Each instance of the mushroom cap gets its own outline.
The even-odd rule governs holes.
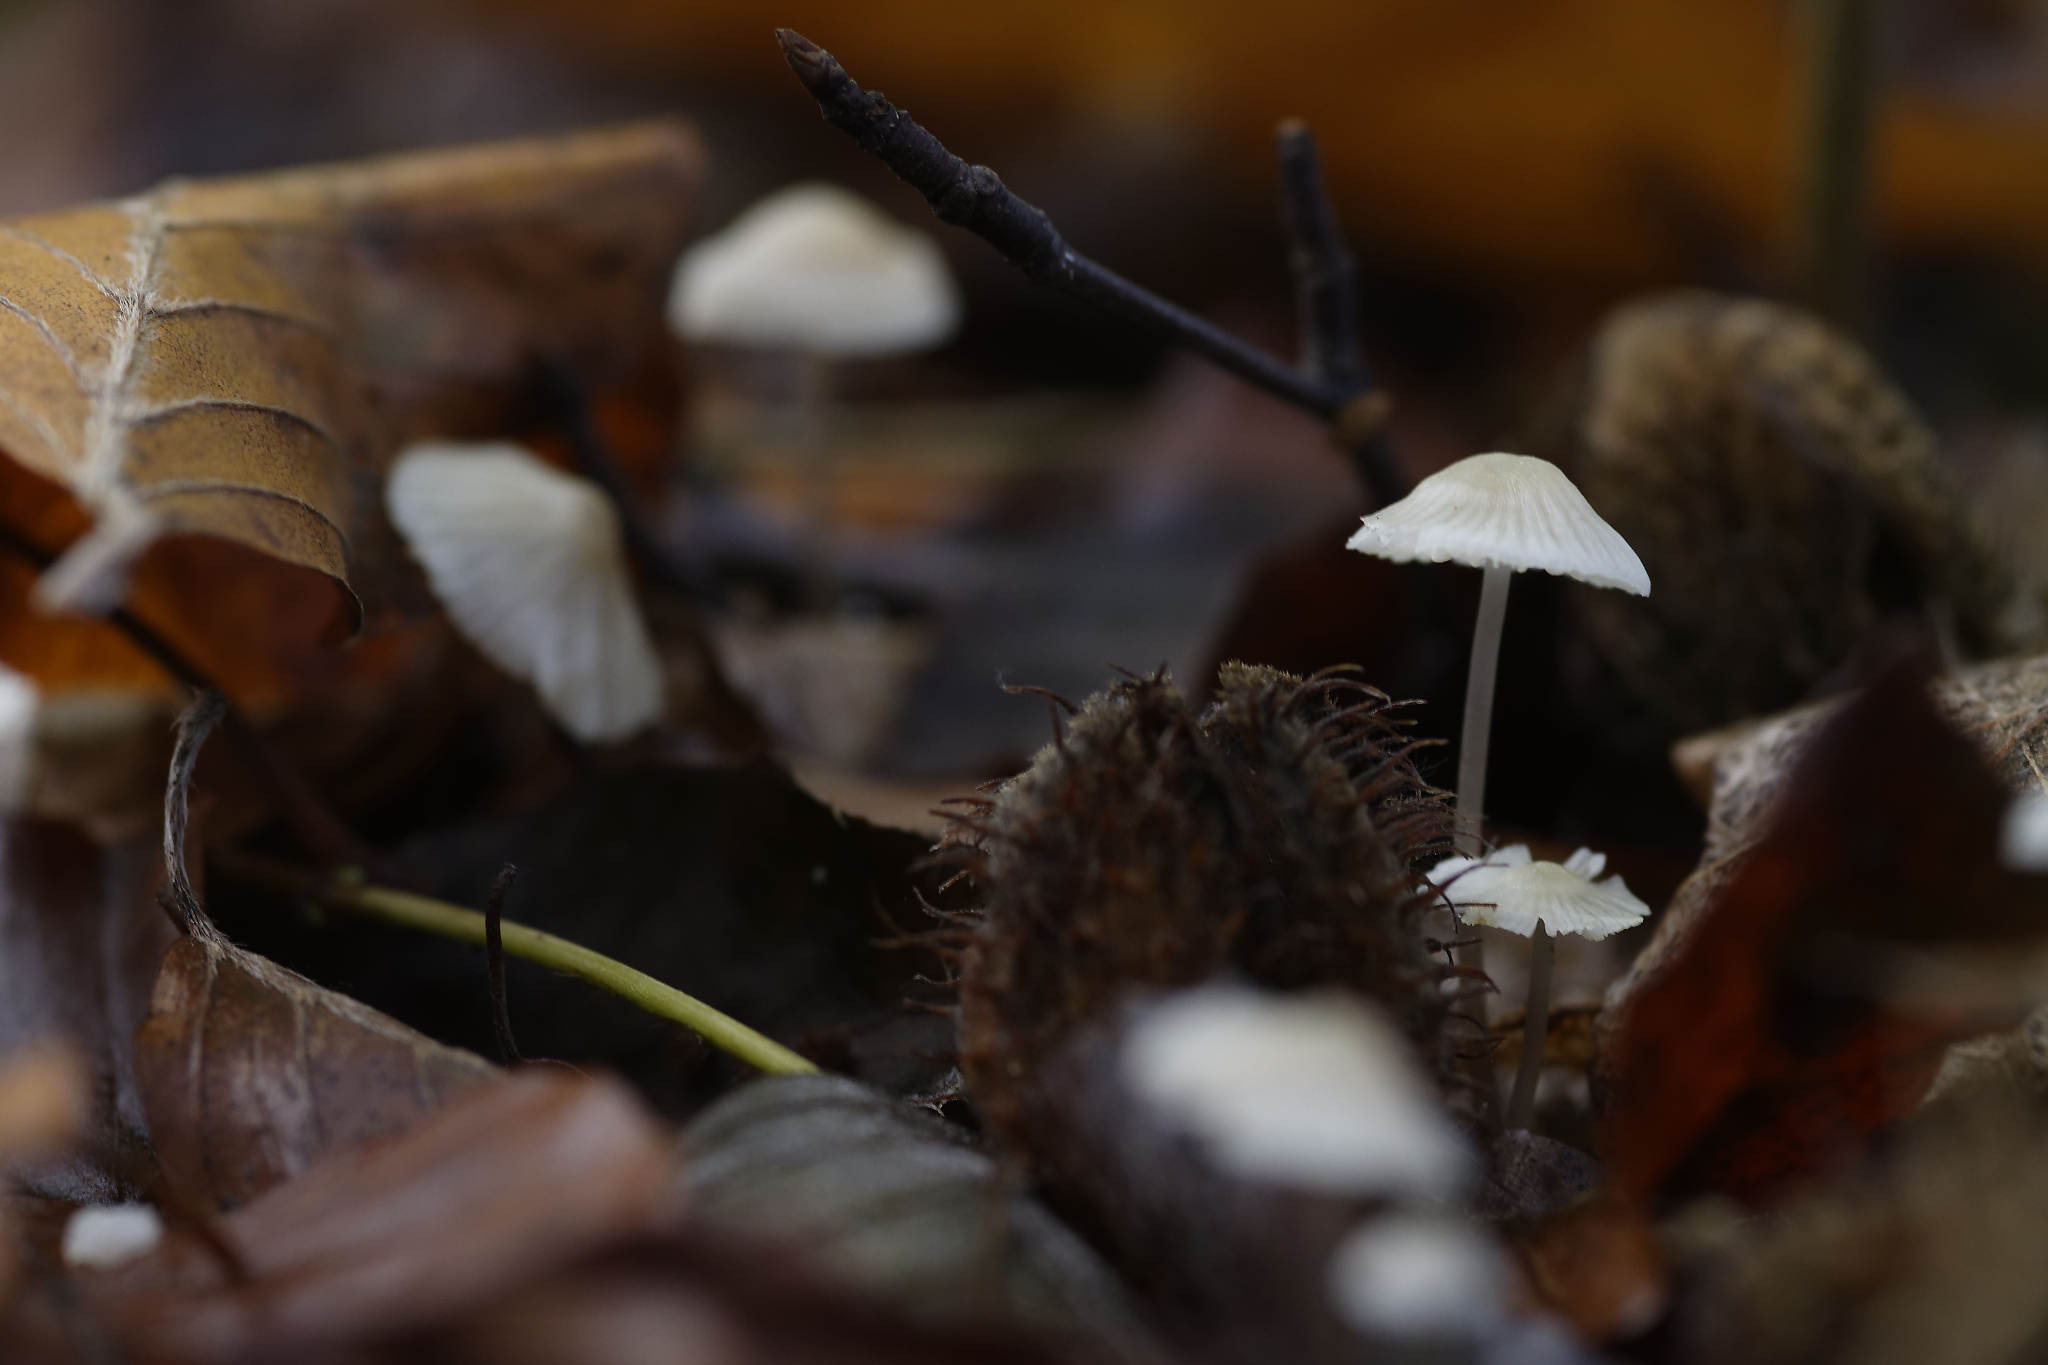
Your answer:
[[[0,664],[0,811],[18,810],[27,800],[35,778],[35,725],[40,699],[39,689],[29,677]]]
[[[164,1222],[155,1207],[141,1202],[106,1205],[90,1205],[78,1208],[67,1221],[61,1237],[60,1254],[65,1266],[104,1269],[117,1266],[149,1252],[162,1240]]]
[[[1621,535],[1600,518],[1570,479],[1554,463],[1533,457],[1497,452],[1469,456],[1424,479],[1404,498],[1366,517],[1347,548],[1395,561],[1455,562],[1474,566],[1546,571],[1646,597],[1651,583],[1642,562]]]
[[[629,580],[616,514],[596,485],[552,468],[525,450],[510,444],[424,444],[411,447],[394,464],[385,489],[388,512],[456,628],[504,671],[531,682],[551,714],[580,740],[620,738],[657,720],[663,701],[663,675]]]
[[[931,238],[892,222],[866,201],[832,184],[809,183],[790,186],[754,204],[722,231],[696,243],[679,259],[667,306],[671,328],[685,340],[807,349],[834,356],[880,356],[917,350],[943,342],[957,326],[960,310],[957,293],[940,251]]]
[[[1591,939],[1601,939],[1641,922],[1650,912],[1649,906],[1629,892],[1619,874],[1595,881],[1606,865],[1606,856],[1581,847],[1562,864],[1533,861],[1528,845],[1518,844],[1497,849],[1483,859],[1452,857],[1439,862],[1426,875],[1445,892],[1463,921],[1531,936],[1539,919],[1550,934],[1574,934]]]
[[[1469,1223],[1455,1216],[1391,1211],[1362,1222],[1333,1249],[1326,1272],[1331,1300],[1340,1318],[1358,1330],[1377,1336],[1404,1340],[1473,1338],[1485,1335],[1500,1318],[1512,1280],[1499,1246]]]
[[[1454,1197],[1471,1175],[1471,1158],[1392,1023],[1354,997],[1335,993],[1277,996],[1235,986],[1213,985],[1173,994],[1142,1013],[1122,1042],[1120,1069],[1127,1084],[1169,1124],[1192,1135],[1212,1163],[1243,1178],[1347,1195],[1411,1195],[1433,1200]]]
[[[2009,804],[2002,822],[1999,851],[2001,864],[2010,870],[2034,873],[2048,871],[2048,793],[2031,790],[2022,793]]]

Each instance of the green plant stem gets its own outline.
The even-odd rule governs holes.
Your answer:
[[[1523,1025],[1523,1043],[1514,1085],[1504,1118],[1504,1126],[1509,1129],[1526,1129],[1533,1113],[1536,1087],[1544,1062],[1554,950],[1553,942],[1540,918],[1532,934]]]
[[[695,998],[629,966],[565,939],[512,921],[500,921],[504,953],[580,979],[609,991],[657,1016],[683,1025],[725,1052],[767,1073],[804,1074],[820,1071],[811,1061]],[[368,917],[477,946],[486,945],[486,917],[478,912],[406,891],[348,883],[266,858],[238,856],[222,861],[233,874],[282,891],[308,896],[326,908]]]

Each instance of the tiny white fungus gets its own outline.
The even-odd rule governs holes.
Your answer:
[[[1606,856],[1581,847],[1562,864],[1533,859],[1527,844],[1503,846],[1482,859],[1463,857],[1445,858],[1428,871],[1429,880],[1443,888],[1462,921],[1532,936],[1540,919],[1551,934],[1574,934],[1598,940],[1634,926],[1650,914],[1648,905],[1630,893],[1619,874],[1595,881],[1606,866]]]
[[[132,1203],[84,1206],[76,1210],[65,1224],[59,1251],[66,1266],[101,1269],[117,1266],[151,1251],[161,1239],[164,1228],[159,1212],[148,1204]]]
[[[615,512],[597,485],[554,469],[517,445],[422,444],[407,449],[394,464],[385,488],[388,512],[456,628],[505,671],[530,682],[552,714],[580,740],[614,740],[652,723],[662,710],[662,671],[634,596]]]
[[[694,244],[679,261],[668,302],[672,330],[687,340],[805,350],[832,357],[875,357],[918,350],[942,342],[959,324],[959,299],[941,254],[931,238],[893,222],[860,197],[830,184],[806,183],[787,187],[751,206],[722,231]]]
[[[1448,1218],[1392,1213],[1364,1222],[1340,1242],[1328,1262],[1327,1285],[1332,1303],[1342,1321],[1371,1336],[1412,1341],[1474,1340],[1485,1336],[1501,1320],[1508,1278],[1506,1263],[1495,1245],[1467,1224]]]
[[[0,665],[0,811],[18,810],[28,799],[35,777],[35,724],[40,702],[39,690],[27,676]]]
[[[1280,997],[1231,986],[1209,986],[1173,995],[1150,1008],[1136,1021],[1122,1044],[1121,1067],[1127,1083],[1169,1123],[1191,1134],[1210,1161],[1244,1178],[1336,1193],[1400,1195],[1430,1200],[1449,1199],[1465,1187],[1472,1173],[1472,1157],[1414,1064],[1404,1039],[1380,1014],[1351,997],[1330,993]]]
[[[2010,870],[2034,873],[2048,872],[2048,793],[2031,789],[2016,797],[2007,808],[2002,824],[2000,843],[2000,860]]]

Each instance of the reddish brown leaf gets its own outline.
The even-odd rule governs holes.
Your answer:
[[[1938,714],[1915,667],[1891,668],[1818,730],[1789,776],[1759,839],[1702,866],[1679,892],[1657,937],[1610,999],[1599,1068],[1608,1091],[1602,1144],[1619,1188],[1630,1197],[1669,1197],[1706,1188],[1761,1202],[1815,1169],[1846,1154],[1919,1102],[1949,1042],[2013,1022],[2008,1002],[1905,1002],[1887,969],[1910,954],[1975,945],[2023,945],[2048,931],[2048,884],[2004,871],[1995,852],[2007,792],[1972,746]]]

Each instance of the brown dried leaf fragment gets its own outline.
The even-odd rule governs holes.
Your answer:
[[[170,182],[134,198],[0,223],[0,452],[0,483],[14,528],[68,552],[37,588],[45,602],[104,609],[126,596],[130,568],[161,538],[204,536],[325,578],[329,611],[351,626],[360,614],[348,582],[375,506],[362,492],[398,441],[427,427],[458,429],[499,416],[542,356],[587,373],[630,364],[658,337],[660,285],[683,237],[701,157],[692,135],[675,123],[654,124],[214,181]],[[38,652],[10,639],[10,657],[35,672]]]
[[[2048,880],[2009,872],[1998,861],[1999,822],[2008,797],[2001,781],[1929,697],[1922,664],[1892,666],[1815,729],[1747,838],[1729,849],[1713,847],[1663,915],[1653,940],[1609,994],[1599,1031],[1596,1077],[1604,1086],[1603,1148],[1618,1189],[1627,1197],[1667,1202],[1702,1190],[1730,1194],[1753,1204],[1774,1203],[1818,1171],[1853,1155],[1919,1104],[1951,1043],[2016,1023],[2032,1002],[1973,969],[1979,960],[2033,962],[2048,943]]]
[[[164,803],[165,908],[186,933],[166,954],[134,1050],[137,1084],[160,1166],[183,1199],[231,1208],[301,1173],[324,1153],[405,1131],[453,1096],[500,1073],[475,1054],[444,1046],[345,995],[325,989],[227,941],[206,917],[187,869],[185,848],[191,783],[201,747],[226,710],[218,693],[207,693],[182,717]]]
[[[474,1054],[439,1044],[390,1018],[253,954],[188,938],[172,946],[160,971],[150,1014],[137,1034],[136,1067],[149,1128],[166,1175],[189,1194],[231,1208],[302,1172],[326,1152],[404,1132],[455,1095],[491,1079],[498,1069]]]

